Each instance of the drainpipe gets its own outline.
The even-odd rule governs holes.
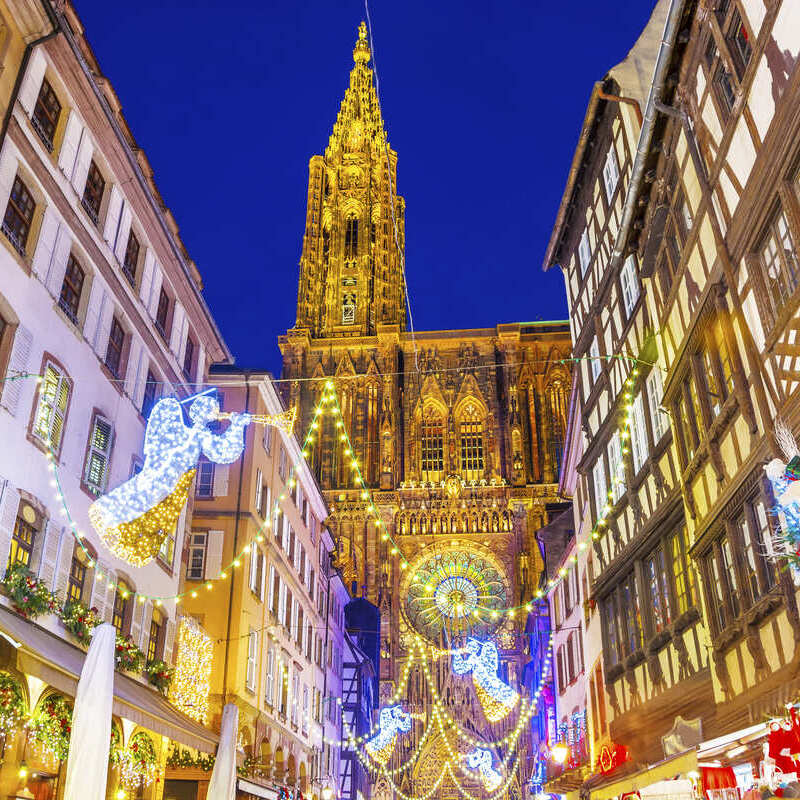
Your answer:
[[[658,112],[657,106],[661,101],[665,80],[685,2],[685,0],[671,0],[646,106],[631,175],[631,179],[625,199],[621,224],[615,243],[611,261],[611,268],[615,270],[623,256],[635,210],[637,198],[644,174],[645,166],[651,143]]]
[[[607,93],[600,87],[597,91],[598,97],[607,101],[629,104],[633,107],[637,120],[641,129],[643,121],[643,118],[640,104],[636,99]]]
[[[231,568],[230,573],[229,608],[226,633],[223,678],[222,686],[223,706],[227,700],[227,683],[232,620],[232,608],[234,596],[234,586],[237,573],[242,571]],[[237,550],[242,502],[243,478],[245,460],[244,451],[239,460],[239,473],[236,510],[234,526],[233,545],[232,553],[236,556]],[[250,389],[250,372],[244,372],[246,392],[244,413],[249,413]],[[247,439],[245,430],[245,445]]]
[[[57,36],[61,32],[60,23],[50,3],[45,1],[43,5],[53,27],[50,32],[28,43],[25,48],[6,111],[0,129],[0,149],[4,143],[13,112],[32,52],[36,47]]]

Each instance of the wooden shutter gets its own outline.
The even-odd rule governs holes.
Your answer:
[[[171,350],[177,357],[181,348],[180,337],[183,331],[183,327],[185,316],[185,311],[182,305],[176,300],[174,304],[172,321],[171,325],[169,346]],[[178,365],[182,368],[182,364]]]
[[[163,276],[160,264],[154,261],[153,268],[153,276],[148,307],[148,311],[151,318],[155,319],[157,311],[159,297],[163,280]]]
[[[140,285],[139,289],[140,297],[146,309],[149,311],[150,305],[153,280],[154,267],[155,261],[152,249],[147,248],[145,252],[144,263]]]
[[[209,530],[208,534],[206,547],[205,576],[206,579],[216,578],[219,574],[222,568],[223,545],[224,539],[224,531],[220,530]]]
[[[69,181],[72,177],[74,170],[83,129],[83,125],[82,121],[74,109],[70,109],[59,153],[58,163],[60,168]]]
[[[106,614],[106,586],[108,578],[108,573],[106,565],[100,562],[96,562],[96,567],[92,574],[94,581],[90,598],[90,606],[96,608],[100,619],[106,621],[110,620],[111,613]],[[103,575],[102,579],[98,579],[97,575],[98,571]],[[112,602],[112,611],[113,609],[113,600]]]
[[[164,653],[163,660],[168,663],[172,663],[173,650],[175,635],[175,622],[171,619],[167,619],[164,640]]]
[[[257,572],[259,551],[256,545],[252,544],[250,548],[249,559],[249,577],[248,584],[251,591],[256,592],[257,590],[256,582],[257,578]]]
[[[42,282],[46,282],[50,269],[60,224],[60,218],[51,206],[46,206],[44,212],[32,264],[33,270]]]
[[[130,204],[123,200],[116,240],[114,246],[114,252],[119,262],[122,263],[124,259],[127,247],[131,225],[132,217]]]
[[[149,632],[149,623],[152,613],[152,604],[149,600],[141,604],[135,596],[131,596],[131,602],[133,602],[133,606],[131,618],[131,636],[135,644],[146,653],[147,635]]]
[[[182,328],[179,339],[179,348],[176,354],[179,366],[183,371],[186,348],[189,331],[189,323],[188,314],[184,311]]]
[[[84,482],[91,488],[101,493],[106,490],[114,432],[111,421],[99,414],[95,414],[92,423],[88,444],[86,462],[84,470]]]
[[[17,172],[18,165],[17,150],[13,148],[9,142],[3,147],[2,154],[0,154],[0,208],[4,213],[10,198],[13,182]]]
[[[60,294],[72,245],[72,238],[68,228],[64,223],[60,223],[57,233],[49,269],[46,280],[46,285],[48,290],[53,297],[58,298]]]
[[[103,234],[105,240],[113,250],[115,247],[123,204],[123,198],[118,186],[115,184],[111,186]]]
[[[266,557],[263,553],[259,553],[259,557],[261,561],[261,578],[259,594],[261,602],[264,602],[265,598],[266,569]]]
[[[274,612],[276,611],[274,599],[274,585],[276,578],[275,566],[271,564],[269,567],[268,595],[267,600],[269,610]]]
[[[68,405],[70,392],[70,385],[65,375],[52,363],[48,362],[45,369],[43,380],[39,387],[38,403],[34,419],[34,434],[44,441],[49,437],[53,447],[56,451],[60,446],[63,434],[63,427]]]
[[[0,563],[4,565],[8,562],[11,541],[19,507],[20,497],[18,491],[8,479],[0,479]]]
[[[90,135],[86,127],[83,131],[77,153],[77,157],[75,161],[75,166],[72,175],[71,182],[79,197],[83,197],[88,173],[94,150],[94,146]]]
[[[257,513],[260,515],[263,489],[263,479],[261,469],[257,469],[256,474],[255,508]]]
[[[47,63],[42,48],[34,48],[31,53],[30,59],[21,84],[18,97],[20,103],[28,116],[32,115],[35,105],[45,74]]]
[[[16,373],[24,373],[28,371],[33,342],[33,334],[21,324],[16,327],[8,368],[7,375],[9,377]],[[19,406],[20,400],[23,390],[34,385],[23,379],[5,381],[2,390],[2,404],[12,415],[16,416]]]
[[[135,336],[131,336],[129,348],[124,386],[124,390],[133,401],[138,378],[139,364],[142,354],[142,345]]]
[[[112,296],[108,291],[104,295],[104,301],[101,310],[94,342],[94,349],[101,361],[105,361],[112,322],[114,314],[115,308]]]
[[[51,519],[46,521],[41,535],[43,538],[38,575],[48,589],[53,590],[56,567],[58,561],[62,535],[62,528]]]
[[[229,477],[229,466],[224,464],[215,464],[214,472],[213,491],[213,497],[222,497],[228,495]]]
[[[72,531],[69,527],[64,526],[62,529],[62,534],[60,550],[54,581],[54,590],[59,597],[63,602],[66,598],[66,594],[72,559],[76,544]],[[86,580],[90,580],[91,571],[87,570],[86,576]]]
[[[101,281],[95,276],[92,281],[90,297],[88,302],[83,331],[85,337],[96,351],[96,337],[102,310],[106,300],[104,288]]]

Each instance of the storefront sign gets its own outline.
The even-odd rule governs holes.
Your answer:
[[[628,760],[629,754],[625,746],[614,743],[603,745],[597,759],[597,771],[604,775],[609,775],[623,763]]]

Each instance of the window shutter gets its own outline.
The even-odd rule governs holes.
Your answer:
[[[41,557],[38,573],[38,577],[43,581],[48,589],[52,590],[54,583],[56,565],[58,561],[62,535],[62,528],[52,520],[48,520],[45,524],[43,532],[44,541],[42,546]]]
[[[11,190],[18,166],[17,151],[8,146],[3,148],[2,154],[0,156],[0,206],[5,212],[10,196]]]
[[[266,556],[259,552],[259,558],[261,562],[259,595],[261,602],[264,602],[265,598],[266,570]]]
[[[142,345],[136,337],[132,336],[130,342],[126,370],[124,388],[126,393],[133,401],[137,384],[142,354]]]
[[[105,240],[113,250],[115,247],[119,225],[123,204],[123,196],[115,183],[111,187],[103,235]]]
[[[28,117],[32,115],[45,73],[47,64],[45,58],[42,48],[34,48],[31,55],[19,92],[19,100]]]
[[[142,649],[146,654],[147,637],[146,632],[149,632],[149,623],[152,613],[152,604],[149,600],[144,603],[138,602],[138,598],[132,598],[133,606],[131,621],[131,636],[135,644]]]
[[[220,530],[210,530],[208,533],[206,549],[205,574],[205,579],[212,579],[217,577],[222,569],[223,546],[224,540],[224,531]]]
[[[111,293],[105,292],[102,306],[94,342],[94,349],[101,361],[105,361],[112,321],[114,313],[114,305]]]
[[[163,282],[163,276],[160,265],[154,261],[153,270],[153,276],[148,307],[148,311],[151,318],[155,319],[161,287]]]
[[[180,350],[180,337],[182,333],[185,316],[185,312],[183,306],[176,300],[174,304],[173,314],[170,332],[170,339],[169,346],[171,351],[177,356]]]
[[[256,472],[256,482],[255,503],[255,507],[258,514],[260,514],[261,508],[263,489],[263,479],[260,467]]]
[[[29,330],[20,324],[16,329],[8,367],[7,376],[28,371],[33,343],[33,335]],[[23,390],[33,385],[24,380],[6,380],[2,389],[2,404],[12,415],[16,415]]]
[[[167,619],[164,640],[164,654],[163,659],[166,663],[171,664],[173,652],[175,633],[175,622],[171,619]]]
[[[0,563],[7,564],[9,555],[11,540],[18,511],[20,498],[17,490],[8,479],[0,479]]]
[[[83,129],[83,124],[77,113],[74,109],[70,109],[59,154],[58,163],[61,170],[68,180],[72,177],[74,170]]]
[[[229,479],[229,466],[225,464],[216,464],[214,470],[213,493],[214,497],[222,497],[228,495]]]
[[[201,342],[198,347],[197,361],[195,382],[199,384],[204,382],[207,376],[205,356],[205,347]]]
[[[182,328],[179,337],[179,346],[176,353],[178,362],[181,369],[183,369],[187,342],[189,331],[189,322],[188,315],[184,308]]]
[[[91,288],[91,292],[87,307],[83,331],[85,337],[95,350],[97,350],[96,346],[98,329],[102,312],[107,300],[103,285],[100,279],[95,275],[92,281]]]
[[[119,262],[122,263],[127,247],[132,217],[130,204],[123,201],[116,241],[114,245],[114,252]]]
[[[250,548],[249,561],[249,586],[252,591],[257,591],[256,583],[257,575],[258,558],[259,552],[255,544],[252,544]]]
[[[49,269],[46,280],[46,286],[52,297],[58,298],[61,291],[68,260],[72,245],[72,239],[67,226],[63,223],[59,225]]]
[[[76,546],[75,540],[71,530],[66,526],[62,528],[62,536],[58,562],[56,568],[54,583],[54,590],[63,603],[66,597],[66,593],[73,554]],[[85,582],[91,579],[91,571],[87,570]],[[84,590],[88,588],[85,583]]]
[[[84,481],[89,487],[97,490],[101,493],[106,490],[110,459],[113,442],[113,428],[111,422],[99,414],[94,416],[88,444],[86,462],[84,472]]]
[[[97,562],[94,570],[92,574],[94,579],[89,606],[97,609],[99,618],[107,622],[110,618],[110,612],[106,617],[106,584],[108,576],[108,571],[105,564]],[[98,571],[102,573],[103,579],[98,579],[97,575]]]
[[[94,146],[91,137],[87,128],[85,128],[82,134],[71,182],[75,190],[78,194],[79,198],[83,197],[89,168],[92,158],[94,150]]]
[[[51,265],[60,223],[59,217],[51,206],[47,206],[44,211],[42,222],[32,263],[33,270],[42,282],[46,282]]]
[[[144,262],[139,290],[140,298],[148,312],[150,307],[151,295],[154,271],[154,263],[155,263],[153,251],[148,247],[145,252]]]
[[[274,612],[276,610],[274,606],[274,584],[276,577],[275,569],[274,565],[270,565],[269,570],[268,595],[267,600],[269,610]]]

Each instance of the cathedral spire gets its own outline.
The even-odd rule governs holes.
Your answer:
[[[314,337],[333,337],[376,334],[379,325],[395,325],[405,329],[405,292],[402,264],[404,233],[404,202],[396,193],[397,154],[389,146],[369,63],[371,56],[366,24],[362,21],[359,26],[348,83],[323,156],[313,156],[310,161],[307,214],[298,290],[297,327],[309,330]]]

